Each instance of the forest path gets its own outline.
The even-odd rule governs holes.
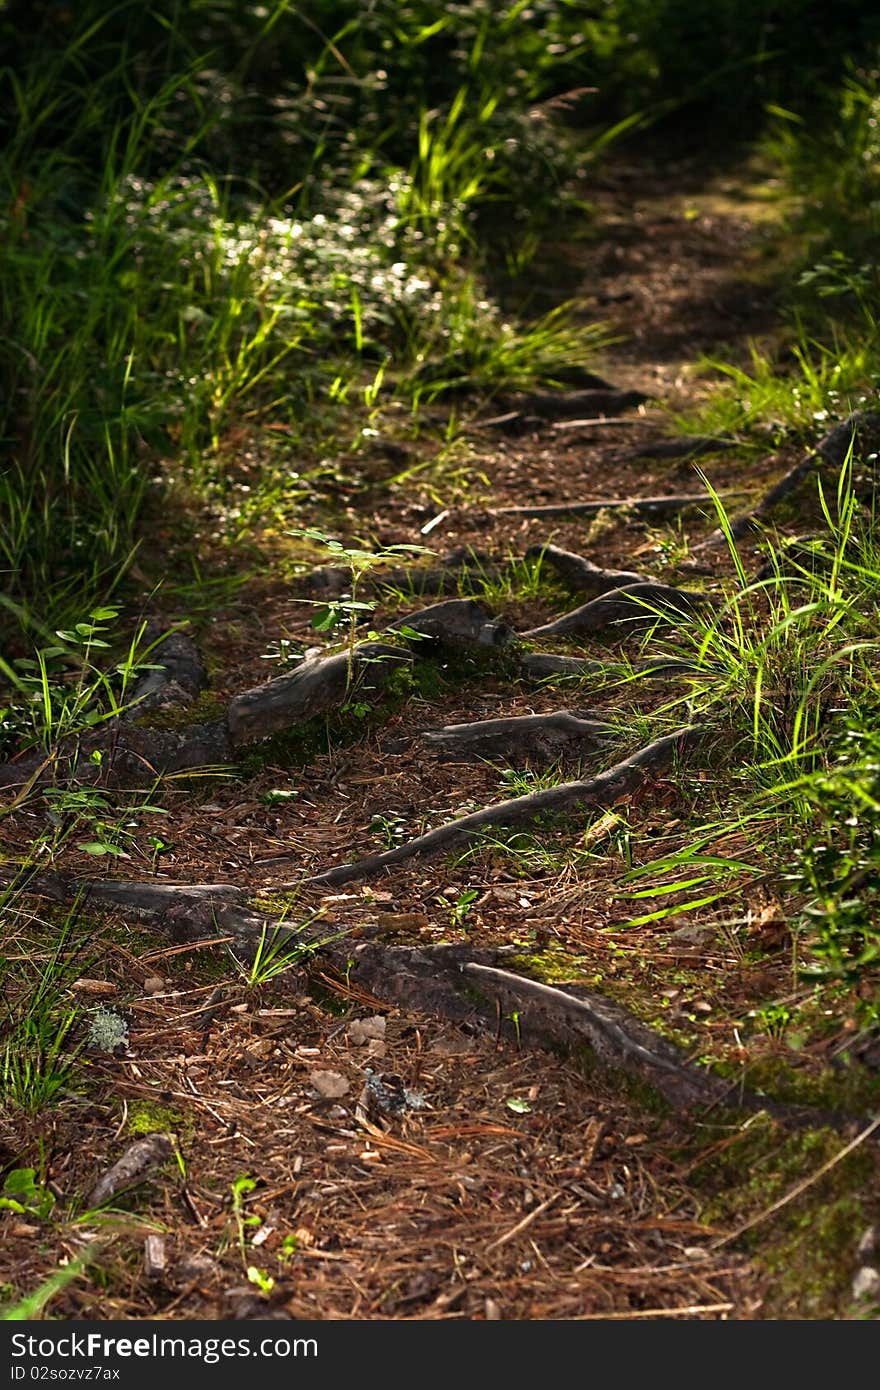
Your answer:
[[[583,239],[547,248],[535,288],[576,300],[585,319],[604,318],[621,338],[596,368],[614,389],[644,394],[641,404],[590,385],[502,399],[464,426],[458,450],[461,485],[447,504],[427,469],[390,467],[367,490],[316,500],[302,524],[436,551],[411,562],[412,579],[376,570],[362,588],[372,628],[410,617],[446,593],[486,605],[474,642],[440,626],[415,653],[410,687],[390,703],[380,691],[325,684],[314,712],[347,707],[292,743],[283,734],[245,761],[241,780],[170,784],[160,882],[229,884],[286,921],[307,920],[327,949],[254,987],[196,944],[223,928],[216,904],[195,926],[181,901],[158,921],[177,943],[158,947],[152,916],[109,941],[109,981],[133,1020],[128,1055],[92,1062],[107,1088],[55,1134],[61,1188],[85,1191],[117,1154],[137,1127],[171,1132],[184,1155],[186,1178],[155,1177],[136,1195],[133,1222],[160,1222],[165,1263],[150,1280],[108,1251],[109,1286],[73,1285],[56,1305],[72,1317],[411,1319],[762,1318],[769,1282],[732,1239],[738,1220],[756,1216],[755,1198],[733,1218],[718,1216],[730,1169],[786,1142],[783,1122],[681,1102],[685,1080],[658,1099],[664,1063],[626,1074],[645,1038],[682,1040],[691,1057],[737,1064],[737,1020],[784,989],[785,960],[757,964],[720,932],[676,918],[638,928],[625,925],[637,906],[619,890],[626,868],[685,841],[707,791],[707,771],[659,758],[579,817],[484,830],[440,858],[402,852],[428,830],[543,787],[590,779],[650,743],[653,713],[687,677],[627,681],[633,662],[668,660],[662,628],[644,649],[644,613],[626,597],[632,577],[719,602],[733,571],[724,548],[693,553],[717,522],[695,462],[737,510],[757,499],[797,456],[704,441],[676,451],[668,410],[688,410],[707,389],[693,369],[704,352],[747,361],[748,342],[777,328],[763,228],[771,198],[750,168],[706,178],[705,168],[647,158],[614,166],[591,191],[598,213]],[[346,594],[345,576],[329,568],[300,583],[245,584],[204,635],[217,704],[231,712],[241,690],[256,687],[255,720],[267,717],[260,673],[268,641],[312,644],[314,604]],[[472,972],[458,996],[415,976],[396,994],[365,968],[367,946],[387,965],[395,951],[514,972],[621,1010],[623,1043],[563,1053],[540,1048],[542,1006]],[[530,651],[594,663],[588,674],[557,683],[524,666],[508,633],[528,634]],[[540,630],[623,583],[622,611],[577,618],[559,635]],[[449,726],[550,715],[564,705],[570,720],[450,731]],[[590,508],[590,504],[699,495],[695,505]],[[572,555],[631,578],[616,584],[572,569]],[[747,909],[773,929],[772,901],[756,886]],[[332,881],[340,866],[390,854],[386,860]],[[39,1261],[25,1232],[16,1255],[36,1271]]]

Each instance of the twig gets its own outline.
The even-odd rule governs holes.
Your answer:
[[[557,1191],[553,1195],[531,1211],[514,1226],[501,1236],[490,1242],[484,1249],[484,1253],[488,1254],[506,1244],[529,1227],[541,1215],[559,1199],[562,1195],[561,1191]]]

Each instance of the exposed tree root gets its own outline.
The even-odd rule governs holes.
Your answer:
[[[578,635],[598,632],[615,623],[622,622],[641,625],[673,620],[693,613],[711,600],[708,595],[651,582],[640,582],[612,590],[553,621],[529,630],[520,635],[528,639],[552,635]]]
[[[656,773],[670,765],[675,757],[704,738],[707,731],[701,726],[687,726],[657,740],[610,769],[590,779],[573,781],[494,804],[436,828],[406,843],[356,862],[329,869],[313,877],[310,882],[336,885],[374,876],[388,867],[419,857],[460,848],[488,826],[510,826],[530,823],[543,814],[578,809],[609,808],[641,785],[646,775]]]
[[[654,459],[670,461],[681,459],[685,460],[737,448],[739,441],[733,438],[696,435],[647,442],[630,450],[622,457],[621,461],[628,461],[640,459]]]
[[[30,754],[0,767],[0,786],[23,786],[32,778],[68,776],[74,768],[81,783],[121,777],[139,781],[186,770],[230,764],[242,748],[331,710],[356,694],[379,689],[402,664],[413,660],[410,648],[369,641],[344,652],[309,658],[292,672],[236,695],[224,715],[212,721],[172,729],[143,726],[123,719],[111,722],[48,758],[41,754]],[[430,642],[458,645],[501,646],[516,635],[474,599],[456,599],[423,609],[388,626],[391,633],[404,628]],[[99,764],[90,762],[90,754],[98,749],[104,754]],[[424,643],[414,640],[412,646],[417,653]]]
[[[207,674],[196,645],[184,631],[173,631],[160,638],[162,626],[154,621],[147,625],[145,638],[157,642],[149,658],[154,668],[137,681],[131,696],[131,708],[127,713],[128,718],[140,716],[147,712],[172,704],[186,704],[196,699],[207,683]]]
[[[274,946],[327,960],[336,970],[384,1003],[491,1029],[520,1045],[588,1046],[603,1066],[628,1074],[653,1087],[673,1107],[686,1111],[696,1107],[730,1107],[738,1112],[764,1110],[788,1125],[843,1125],[851,1118],[773,1101],[731,1084],[689,1061],[682,1051],[615,1002],[578,986],[550,986],[500,967],[517,953],[514,946],[482,950],[469,943],[418,947],[388,945],[378,940],[357,940],[372,930],[361,926],[355,934],[331,927],[296,929],[248,905],[245,893],[231,885],[159,885],[134,882],[79,881],[60,873],[32,875],[24,891],[59,902],[111,910],[150,925],[177,943],[229,944],[241,961],[252,961],[268,933]],[[151,1148],[131,1149],[125,1173],[120,1162],[100,1180],[114,1191],[157,1155]]]
[[[593,388],[563,392],[531,392],[506,398],[501,404],[507,405],[511,411],[521,415],[538,417],[543,420],[568,420],[583,415],[595,416],[615,414],[647,402],[651,398],[642,391],[610,388]]]
[[[400,618],[389,624],[387,630],[409,629],[424,637],[450,644],[469,644],[491,647],[502,646],[514,639],[513,630],[503,623],[493,620],[487,609],[475,599],[461,598],[447,600],[408,616]]]
[[[627,666],[615,666],[609,663],[582,658],[564,654],[529,652],[521,658],[521,672],[526,679],[542,680],[560,676],[605,676],[611,679],[625,679],[631,672],[643,679],[675,679],[693,677],[710,677],[712,672],[686,661],[659,657],[637,661]]]
[[[442,558],[437,566],[428,568],[416,565],[389,569],[378,569],[362,577],[358,587],[360,592],[380,593],[384,590],[394,590],[417,597],[440,595],[456,589],[470,578],[481,580],[497,578],[503,571],[505,566],[492,562],[487,554],[468,547],[459,547]],[[313,571],[298,581],[299,587],[304,591],[328,598],[337,598],[351,589],[351,575],[348,569],[338,566],[325,566]]]
[[[576,591],[583,591],[598,595],[628,584],[640,584],[650,582],[646,576],[633,572],[605,569],[594,564],[584,557],[551,544],[547,543],[530,545],[525,553],[525,559],[538,559],[552,567],[569,587]]]
[[[387,644],[374,642],[357,645],[351,651],[307,659],[292,672],[244,692],[230,702],[227,718],[230,737],[234,748],[247,745],[337,707],[354,692],[377,689],[399,665],[411,659],[407,651]]]
[[[833,469],[840,469],[851,449],[855,456],[876,450],[880,442],[880,412],[856,411],[828,432],[815,448],[789,470],[765,493],[756,506],[730,520],[729,531],[735,541],[762,522],[775,506],[795,490],[807,477],[821,470],[823,464]],[[719,527],[704,540],[692,548],[692,554],[722,545],[726,542],[725,530]]]
[[[692,506],[705,506],[711,501],[706,493],[648,497],[612,498],[543,505],[517,505],[490,509],[492,515],[531,518],[540,518],[573,515],[592,515],[611,510],[615,510],[650,515],[660,515],[677,512]],[[718,495],[725,497],[741,494],[726,492]]]
[[[554,758],[565,748],[575,744],[582,748],[595,748],[613,733],[611,726],[599,716],[584,717],[584,713],[564,709],[548,713],[493,719],[449,725],[439,730],[425,732],[421,736],[429,745],[454,760],[483,759],[506,757],[511,759]]]

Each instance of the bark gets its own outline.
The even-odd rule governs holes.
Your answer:
[[[689,507],[699,505],[705,506],[710,503],[709,495],[704,492],[695,494],[683,494],[655,497],[612,498],[543,505],[530,505],[510,506],[490,509],[491,515],[530,518],[539,518],[572,515],[591,515],[610,510],[618,510],[649,515],[660,515],[677,512]],[[737,494],[721,493],[721,498]]]
[[[32,875],[25,890],[67,904],[86,903],[105,907],[147,923],[176,942],[231,942],[241,960],[252,960],[268,931],[274,943],[303,948],[303,960],[326,959],[337,971],[388,1004],[492,1030],[518,1045],[588,1046],[603,1065],[639,1078],[654,1087],[671,1105],[685,1110],[704,1105],[730,1107],[737,1112],[765,1110],[788,1125],[846,1126],[852,1117],[773,1101],[729,1083],[691,1062],[681,1051],[617,1003],[577,985],[549,986],[502,967],[518,954],[515,946],[482,950],[467,943],[418,947],[388,945],[378,940],[362,939],[371,929],[359,928],[357,933],[312,928],[299,931],[247,906],[244,892],[231,885],[164,885],[129,882],[83,882],[59,873]],[[171,1155],[173,1145],[164,1134],[135,1141],[101,1178],[90,1195],[90,1205],[97,1205]]]
[[[372,642],[357,645],[352,650],[306,660],[291,673],[239,694],[230,703],[227,717],[230,737],[235,748],[252,743],[340,706],[347,698],[377,690],[401,664],[411,659],[406,650],[387,644]]]
[[[630,450],[623,456],[623,461],[642,459],[653,459],[669,461],[684,460],[724,451],[738,447],[738,441],[732,438],[697,435],[651,441]]]
[[[511,397],[504,402],[513,411],[526,416],[536,416],[543,420],[568,420],[582,415],[595,416],[614,414],[646,402],[649,398],[645,393],[635,390],[593,388],[563,392],[532,392]]]
[[[831,429],[813,450],[792,467],[768,490],[754,507],[736,516],[729,522],[730,534],[735,541],[762,522],[776,505],[792,493],[806,479],[826,466],[834,470],[840,470],[851,449],[854,457],[874,451],[880,446],[880,412],[856,411]],[[725,531],[719,527],[704,540],[692,548],[692,553],[726,544]]]
[[[644,575],[633,572],[601,568],[584,557],[551,544],[546,543],[530,545],[525,553],[526,559],[538,559],[553,568],[571,589],[599,595],[628,584],[639,584],[649,582]]]
[[[96,1208],[114,1196],[121,1190],[131,1186],[173,1156],[174,1146],[171,1136],[163,1133],[153,1133],[130,1143],[118,1161],[102,1175],[89,1194],[87,1205],[91,1208]]]
[[[651,582],[641,582],[613,590],[550,622],[527,631],[521,635],[528,639],[550,635],[587,634],[601,631],[613,624],[625,622],[629,627],[651,625],[661,620],[668,622],[693,614],[697,609],[711,601],[708,595]]]
[[[382,594],[383,590],[391,589],[414,595],[438,595],[456,590],[461,583],[470,579],[495,579],[502,573],[503,567],[493,563],[487,554],[468,547],[460,547],[440,559],[438,566],[430,567],[415,565],[384,570],[378,569],[362,578],[358,591]],[[343,567],[325,566],[312,572],[298,580],[301,590],[329,598],[337,598],[351,589],[351,573]]]
[[[445,601],[399,619],[389,625],[388,632],[403,628],[411,629],[426,638],[453,645],[466,644],[493,647],[502,646],[513,640],[515,633],[505,624],[494,620],[488,610],[475,599],[464,598]]]
[[[432,747],[451,760],[475,760],[501,757],[516,761],[534,758],[552,759],[574,744],[581,748],[595,748],[614,731],[602,717],[583,717],[583,713],[563,709],[549,713],[486,720],[445,726],[439,730],[423,733],[422,738]]]
[[[186,704],[197,698],[207,682],[207,675],[194,642],[185,632],[179,631],[170,633],[159,641],[150,654],[150,663],[155,667],[137,681],[131,695],[132,708],[125,717],[138,717],[148,711],[172,704]],[[148,624],[145,636],[150,640],[155,639],[161,630],[156,623]]]
[[[528,679],[546,679],[558,676],[606,676],[611,679],[627,678],[630,670],[641,678],[674,679],[695,675],[704,676],[711,674],[693,663],[661,657],[639,661],[625,667],[563,654],[532,652],[524,655],[521,662],[522,675]]]

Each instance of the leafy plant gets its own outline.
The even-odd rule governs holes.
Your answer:
[[[260,1227],[261,1221],[259,1216],[246,1214],[245,1206],[247,1198],[256,1188],[256,1181],[244,1173],[238,1176],[231,1185],[232,1211],[239,1251],[243,1268],[249,1270],[246,1246],[246,1233],[249,1228]]]
[[[7,1174],[0,1192],[0,1210],[7,1210],[20,1215],[30,1215],[42,1221],[49,1220],[55,1204],[55,1197],[51,1190],[36,1180],[36,1174],[34,1168],[18,1168]]]

